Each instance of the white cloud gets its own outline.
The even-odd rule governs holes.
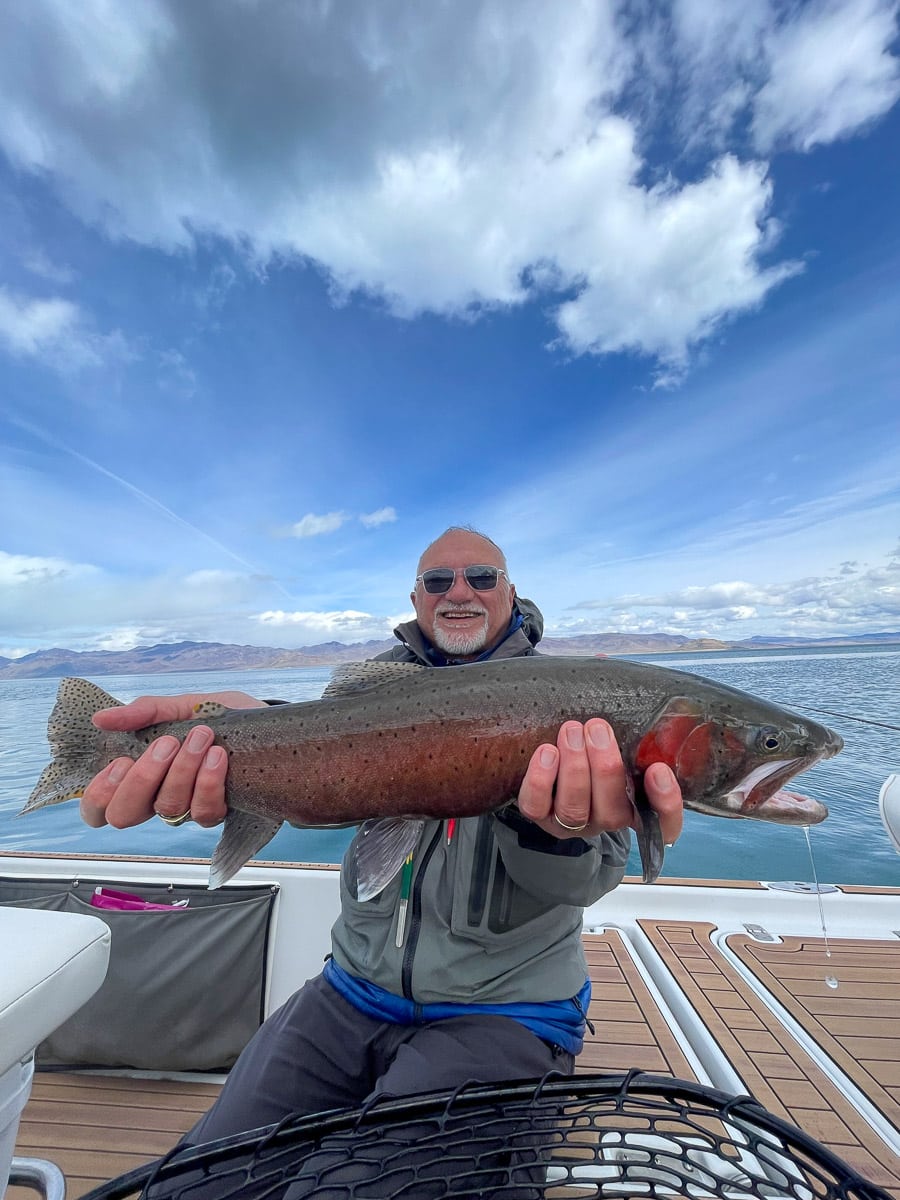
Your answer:
[[[396,511],[393,507],[387,506],[366,514],[360,514],[359,519],[362,524],[367,528],[376,528],[387,523],[392,523],[397,521],[397,515]]]
[[[334,532],[342,526],[348,518],[346,514],[339,512],[334,512],[320,515],[309,513],[291,526],[290,532],[291,536],[302,539],[317,536]]]
[[[13,660],[23,657],[30,652],[27,648],[19,647],[4,647],[0,646],[0,658],[5,658]]]
[[[0,551],[0,585],[3,589],[24,588],[37,588],[64,581],[93,575],[97,569],[87,564],[74,563],[60,558],[22,555]]]
[[[900,63],[889,51],[897,35],[897,6],[894,0],[818,0],[799,11],[795,19],[771,31],[766,38],[770,75],[754,102],[753,132],[758,148],[765,154],[781,141],[803,150],[846,137],[885,114],[900,96]]]
[[[762,631],[827,636],[834,632],[900,629],[900,575],[891,562],[848,575],[838,569],[835,575],[814,576],[767,584],[733,581],[686,587],[665,592],[622,595],[605,600],[588,600],[575,605],[574,610],[590,610],[595,614],[594,621],[609,622],[609,627],[632,631],[639,628],[668,630],[676,627],[745,637],[738,626],[752,620],[754,632]],[[566,623],[567,629],[586,622],[582,618]]]
[[[780,0],[756,0],[749,4],[711,4],[706,0],[674,0],[669,24],[662,8],[643,35],[645,65],[651,68],[646,84],[657,103],[663,102],[662,85],[676,94],[675,121],[682,137],[695,151],[705,143],[721,147],[733,139],[740,122],[748,119],[755,152],[767,155],[781,145],[802,151],[851,135],[885,114],[900,96],[900,68],[890,49],[897,34],[897,0],[809,0],[789,7]]]
[[[66,285],[72,283],[75,279],[75,274],[73,270],[64,264],[52,262],[42,250],[35,250],[24,258],[23,264],[28,271],[56,285]]]
[[[211,22],[196,7],[151,0],[116,8],[100,0],[51,0],[6,13],[15,35],[0,39],[0,145],[17,167],[51,177],[72,209],[110,234],[173,250],[208,234],[227,238],[257,266],[275,259],[313,261],[325,274],[337,300],[359,291],[381,299],[398,317],[428,312],[473,317],[488,309],[540,301],[556,325],[557,343],[572,354],[636,351],[662,360],[662,379],[677,377],[694,347],[730,317],[757,306],[797,265],[767,262],[777,234],[767,167],[751,158],[778,142],[805,148],[849,134],[884,113],[897,95],[896,61],[889,53],[895,6],[882,0],[818,0],[790,8],[773,0],[719,6],[688,0],[629,21],[614,5],[473,0],[463,21],[453,5],[263,3],[221,6]],[[675,163],[652,159],[660,114],[669,112],[683,145],[703,154],[690,179],[679,178]],[[758,142],[752,154],[742,131],[750,119]],[[660,103],[640,104],[642,90]]]
[[[300,644],[331,640],[352,641],[389,637],[393,627],[387,618],[374,616],[368,613],[354,610],[334,611],[298,611],[288,612],[276,610],[259,613],[256,619],[262,626],[272,629],[290,629],[301,635]]]
[[[128,358],[131,354],[119,332],[101,336],[92,330],[79,307],[70,301],[57,297],[38,299],[18,295],[0,286],[0,345],[14,356],[40,359],[46,365],[65,373],[103,365],[107,360]]]
[[[11,294],[5,289],[0,289],[0,336],[13,354],[32,357],[37,355],[47,348],[55,348],[61,342],[72,337],[80,322],[79,308],[70,301],[58,298],[34,300]]]

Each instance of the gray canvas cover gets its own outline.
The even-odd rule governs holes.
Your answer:
[[[61,882],[0,878],[0,903],[90,914],[106,922],[111,930],[111,956],[106,980],[91,1000],[37,1048],[37,1068],[88,1067],[125,1067],[154,1070],[224,1070],[232,1065],[263,1019],[268,932],[275,893],[272,888],[230,887],[210,892],[207,888],[141,884],[109,880],[74,881],[65,891]],[[89,900],[96,886],[110,887],[160,904],[188,898],[189,906],[168,911],[118,911],[93,907]]]

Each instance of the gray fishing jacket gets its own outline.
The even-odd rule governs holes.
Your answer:
[[[630,842],[628,830],[585,839],[559,840],[539,829],[512,805],[498,813],[458,820],[448,843],[447,822],[427,820],[415,856],[402,945],[396,946],[401,886],[400,873],[378,896],[363,903],[356,899],[353,844],[345,856],[341,874],[341,913],[331,933],[335,961],[351,974],[420,1004],[447,1002],[498,1004],[568,999],[579,992],[588,974],[581,941],[583,908],[613,889],[623,878]],[[524,622],[492,651],[491,659],[531,655],[544,629],[541,614],[533,603],[520,598],[515,602]],[[432,665],[431,648],[414,620],[395,629],[400,644],[378,658]]]

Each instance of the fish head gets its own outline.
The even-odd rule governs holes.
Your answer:
[[[654,761],[666,761],[678,778],[686,808],[713,815],[737,818],[745,817],[785,824],[817,824],[829,814],[827,808],[818,801],[785,789],[785,784],[798,773],[838,753],[844,744],[840,736],[826,727],[774,705],[727,689],[716,688],[711,697],[673,697],[657,714],[643,733],[635,753],[635,768],[642,773]]]

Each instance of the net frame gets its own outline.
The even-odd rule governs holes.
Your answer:
[[[82,1196],[84,1200],[295,1200],[307,1196],[322,1200],[418,1200],[490,1197],[500,1200],[538,1200],[643,1197],[694,1200],[886,1200],[892,1198],[808,1134],[762,1107],[751,1095],[734,1095],[694,1082],[633,1070],[623,1074],[549,1075],[542,1079],[490,1085],[466,1083],[457,1089],[398,1099],[375,1098],[360,1108],[284,1119],[281,1123],[195,1147],[181,1147]]]

